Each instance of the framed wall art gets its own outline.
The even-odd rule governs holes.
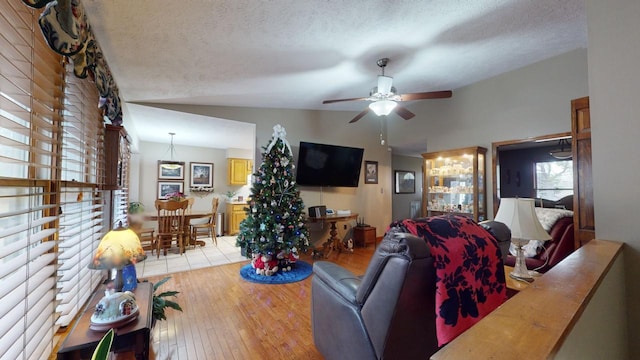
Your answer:
[[[184,180],[185,163],[182,162],[159,160],[158,163],[158,180]]]
[[[378,184],[378,162],[376,161],[365,161],[365,184]]]
[[[193,188],[202,187],[213,187],[213,164],[211,163],[190,162],[190,182],[189,186]]]
[[[410,171],[398,170],[394,172],[395,178],[395,193],[398,194],[407,193],[407,194],[411,193],[415,193],[415,171]]]
[[[165,199],[167,195],[176,192],[184,193],[184,182],[161,181],[158,181],[158,199]]]

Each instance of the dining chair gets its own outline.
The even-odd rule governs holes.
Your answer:
[[[188,207],[188,201],[178,201],[156,200],[155,204],[157,211],[157,217],[158,225],[156,239],[156,252],[159,259],[160,249],[163,249],[163,253],[166,257],[167,252],[167,248],[171,246],[173,240],[176,240],[180,253],[183,254],[185,249],[184,241],[188,234],[188,229],[185,222],[185,213]]]
[[[192,219],[190,223],[191,231],[191,243],[195,244],[197,239],[198,233],[202,231],[206,231],[208,235],[212,238],[214,244],[217,246],[217,242],[216,231],[215,229],[216,225],[217,211],[219,203],[219,199],[214,197],[212,200],[212,206],[211,215],[203,219],[207,220],[197,219]]]
[[[139,237],[142,248],[146,251],[151,251],[152,256],[155,249],[155,228],[146,228],[134,227],[133,230]]]
[[[189,215],[192,211],[192,208],[195,201],[195,198],[193,197],[190,197],[186,198],[186,200],[188,203],[187,211],[186,211]]]

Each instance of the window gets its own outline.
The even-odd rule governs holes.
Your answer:
[[[98,190],[98,177],[103,129],[100,111],[96,105],[98,101],[98,95],[94,84],[73,76],[73,68],[71,64],[66,64],[66,82],[62,126],[60,202],[61,215],[59,229],[57,299],[59,304],[55,310],[60,316],[55,323],[60,326],[68,326],[83,306],[101,280],[102,273],[88,268],[90,262],[102,236],[106,230],[102,220],[103,209],[102,192]]]
[[[562,161],[540,162],[535,163],[535,185],[536,197],[555,201],[569,195],[573,195],[573,165],[572,160],[560,160]]]
[[[3,2],[0,13],[0,282],[2,290],[0,297],[0,354],[6,359],[45,359],[52,350],[55,330],[56,262],[56,237],[58,221],[57,179],[58,169],[57,151],[59,146],[60,101],[64,76],[61,57],[51,51],[40,33],[32,30],[38,27],[35,13],[19,2]]]
[[[103,232],[102,192],[98,190],[102,180],[103,127],[101,114],[97,107],[98,100],[97,89],[89,81],[75,78],[69,64],[66,75],[62,57],[53,52],[46,43],[39,29],[37,13],[20,2],[0,2],[0,288],[0,359],[48,359],[55,345],[55,333],[58,327],[68,324],[99,282],[100,272],[85,269]]]

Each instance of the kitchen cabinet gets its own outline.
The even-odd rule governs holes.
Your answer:
[[[228,158],[228,185],[246,185],[248,176],[252,173],[252,161],[249,159],[232,158]]]
[[[247,216],[245,209],[249,205],[245,203],[227,203],[227,207],[229,214],[229,235],[237,235],[240,231],[240,224]]]

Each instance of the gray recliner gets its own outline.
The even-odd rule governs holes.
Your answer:
[[[340,359],[426,359],[438,350],[435,323],[435,270],[428,246],[425,240],[392,228],[387,233],[374,254],[363,277],[359,277],[336,264],[324,261],[316,262],[313,267],[312,294],[312,326],[314,342],[318,350],[327,360]]]
[[[491,220],[478,223],[483,227],[497,240],[502,256],[503,262],[506,262],[507,258],[509,254],[509,249],[511,241],[511,231],[504,223]]]

